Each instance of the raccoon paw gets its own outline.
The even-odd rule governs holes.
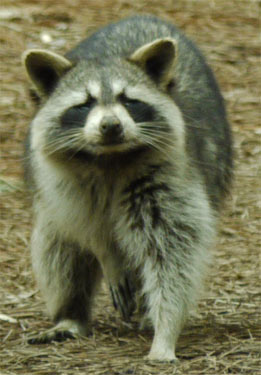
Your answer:
[[[179,360],[174,356],[155,356],[150,354],[148,355],[143,358],[147,361],[151,362],[155,362],[169,364],[177,365],[179,364]]]
[[[164,344],[162,347],[157,350],[153,349],[152,348],[150,352],[145,358],[145,360],[162,363],[175,364],[176,366],[179,362],[179,361],[175,355],[174,351],[166,349],[164,351]]]
[[[136,307],[135,296],[135,289],[132,284],[129,278],[125,276],[125,279],[117,285],[115,286],[110,285],[110,290],[112,298],[113,304],[116,310],[119,310],[122,316],[125,321],[129,321]]]
[[[39,334],[40,335],[28,339],[28,343],[32,345],[41,344],[47,344],[53,342],[51,341],[56,341],[60,342],[64,341],[68,339],[73,339],[76,337],[69,331],[60,331],[56,330],[52,332],[43,332]]]
[[[56,341],[60,342],[64,341],[68,339],[74,339],[81,334],[79,332],[79,327],[77,323],[69,320],[64,320],[59,323],[54,327],[35,336],[28,339],[28,343],[33,345],[38,344],[45,344],[53,342],[51,341]]]

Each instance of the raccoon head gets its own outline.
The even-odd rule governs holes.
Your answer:
[[[168,149],[184,147],[184,125],[180,111],[168,91],[174,79],[174,69],[176,53],[176,42],[170,38],[156,40],[139,48],[127,58],[114,56],[105,61],[101,61],[97,59],[81,60],[74,66],[72,62],[65,58],[54,53],[43,50],[30,50],[23,55],[24,63],[29,77],[36,88],[45,101],[32,123],[31,140],[31,149],[40,150],[50,157],[67,156],[71,158],[92,155],[96,156],[121,154],[131,152],[138,149],[150,150],[164,155],[168,155]]]

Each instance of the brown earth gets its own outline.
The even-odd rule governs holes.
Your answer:
[[[116,375],[133,374],[137,375],[154,374],[260,374],[260,247],[261,217],[260,172],[261,141],[260,112],[260,41],[257,34],[260,29],[260,1],[256,0],[134,0],[81,0],[71,1],[43,0],[38,2],[31,0],[2,0],[0,7],[0,69],[1,85],[0,108],[0,140],[1,144],[0,175],[0,257],[1,264],[0,307],[0,375],[27,374],[75,374]],[[178,366],[145,362],[143,358],[149,349],[153,332],[138,331],[135,319],[132,327],[124,326],[113,310],[105,288],[99,296],[93,319],[93,334],[90,338],[38,346],[30,346],[26,340],[31,332],[45,329],[50,326],[32,276],[28,246],[31,227],[30,199],[26,194],[22,180],[22,158],[23,140],[34,108],[28,99],[26,77],[20,62],[20,55],[25,49],[33,47],[49,48],[58,52],[64,52],[90,30],[120,17],[146,11],[172,20],[201,46],[216,74],[226,100],[235,140],[235,178],[234,187],[223,216],[220,228],[220,234],[214,251],[215,259],[208,281],[208,290],[198,309],[197,315],[193,315],[181,336],[177,352],[180,362]]]

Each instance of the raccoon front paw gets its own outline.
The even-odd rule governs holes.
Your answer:
[[[130,279],[126,276],[124,280],[117,285],[115,286],[110,285],[110,290],[112,298],[113,304],[116,310],[119,310],[124,320],[126,321],[130,320],[131,317],[136,307],[135,296],[135,288],[132,284]]]
[[[73,339],[77,338],[80,334],[80,328],[78,323],[70,320],[65,320],[60,322],[56,325],[56,326],[35,336],[28,339],[28,343],[33,345],[36,344],[45,344],[53,342],[51,341],[56,341],[60,342],[64,341],[68,339]]]
[[[146,359],[150,361],[155,361],[163,363],[167,363],[176,364],[178,363],[178,360],[175,354],[175,351],[172,344],[171,347],[168,345],[163,341],[158,339],[157,335],[156,337],[156,341],[154,336],[154,340],[151,349]]]
[[[156,362],[170,364],[178,365],[179,364],[179,360],[174,356],[176,355],[171,354],[167,354],[149,353],[145,358],[146,361]]]
[[[68,331],[53,330],[52,332],[49,331],[43,332],[38,335],[28,339],[28,343],[32,345],[43,344],[47,344],[53,342],[51,341],[56,341],[60,342],[64,341],[68,339],[74,339],[76,338],[74,334],[72,332]]]

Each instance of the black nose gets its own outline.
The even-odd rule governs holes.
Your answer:
[[[120,140],[123,132],[123,129],[121,124],[119,120],[115,117],[104,117],[101,122],[100,127],[100,131],[103,137],[106,141],[111,141],[111,142]]]

